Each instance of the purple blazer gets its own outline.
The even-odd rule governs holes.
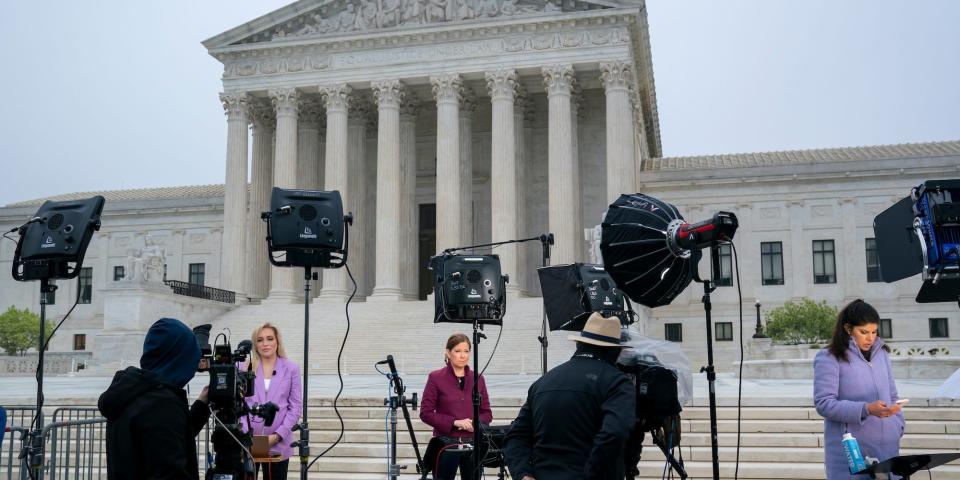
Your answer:
[[[465,370],[465,384],[462,391],[459,387],[459,382],[450,364],[429,374],[422,397],[420,417],[423,422],[433,427],[433,436],[466,437],[472,437],[473,433],[452,426],[455,420],[473,417],[473,403],[472,399],[473,373],[468,365]],[[481,423],[489,424],[492,420],[492,413],[484,378],[481,374],[479,378],[478,388],[481,396],[480,417]]]
[[[814,361],[814,401],[817,412],[824,417],[824,449],[827,480],[846,479],[851,478],[841,441],[844,433],[849,432],[856,438],[864,455],[883,460],[899,455],[899,442],[904,432],[905,422],[902,412],[890,417],[882,418],[867,414],[866,405],[879,399],[891,405],[899,398],[892,372],[889,355],[882,347],[884,342],[879,337],[871,347],[871,361],[867,362],[852,338],[847,351],[847,361],[841,361],[824,349],[818,352]]]
[[[280,440],[270,451],[279,453],[285,460],[294,454],[290,445],[295,439],[291,430],[301,417],[302,399],[302,388],[299,368],[297,364],[283,357],[278,357],[275,367],[275,373],[271,378],[270,390],[265,389],[263,370],[263,363],[259,364],[256,372],[255,389],[254,395],[246,399],[247,404],[251,406],[255,403],[273,402],[279,409],[271,426],[265,426],[263,419],[251,416],[252,434],[259,435],[279,434]]]

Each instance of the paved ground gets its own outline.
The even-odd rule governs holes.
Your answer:
[[[742,403],[747,406],[794,405],[812,406],[812,380],[744,380],[742,387]],[[104,376],[46,376],[44,390],[47,404],[94,404],[98,396],[109,385],[111,378]],[[343,398],[373,398],[386,396],[388,385],[386,377],[374,375],[345,375]],[[0,380],[0,403],[7,405],[35,403],[36,383],[34,377],[5,377]],[[910,398],[913,405],[922,404],[960,406],[960,400],[927,400],[941,382],[937,380],[901,380],[897,382],[901,398]],[[533,375],[491,375],[487,377],[488,388],[492,397],[513,398],[524,396],[529,385],[539,377]],[[337,375],[312,375],[309,380],[310,399],[331,398],[336,394],[339,384]],[[738,386],[737,378],[731,375],[719,375],[716,384],[716,393],[719,405],[736,405]],[[708,387],[704,374],[694,374],[694,386],[693,405],[708,405]],[[421,392],[426,379],[426,375],[411,375],[404,377],[409,392]],[[198,392],[207,381],[207,374],[200,374],[190,383],[191,392]]]

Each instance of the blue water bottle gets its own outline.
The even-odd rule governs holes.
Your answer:
[[[852,475],[863,470],[866,468],[866,464],[857,441],[850,433],[844,433],[842,443],[848,462],[848,466]]]

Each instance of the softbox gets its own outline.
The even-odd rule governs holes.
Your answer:
[[[263,212],[262,217],[268,224],[267,244],[271,263],[277,266],[303,266],[327,268],[338,268],[346,262],[348,244],[346,224],[351,222],[351,216],[344,216],[342,199],[338,191],[318,191],[274,188],[272,192],[270,212]],[[278,260],[275,252],[285,252],[286,256],[285,260]]]
[[[19,228],[20,238],[15,251],[12,271],[14,279],[21,281],[44,279],[66,279],[76,277],[81,269],[86,250],[94,232],[100,229],[100,218],[105,201],[102,196],[95,196],[91,198],[67,201],[47,201],[41,206],[32,219]]]
[[[572,264],[543,267],[538,269],[544,305],[550,330],[566,330],[581,331],[592,312],[600,312],[604,317],[617,316],[623,325],[629,322],[624,309],[623,297],[610,276],[600,265],[576,263]]]
[[[435,323],[449,322],[458,323],[473,323],[502,325],[502,320],[506,307],[506,277],[502,275],[499,257],[495,255],[453,255],[445,254],[431,257],[429,265],[434,281]]]

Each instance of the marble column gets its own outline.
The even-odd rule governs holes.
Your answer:
[[[527,179],[527,165],[528,159],[525,146],[526,140],[524,120],[525,116],[525,109],[528,99],[526,91],[519,85],[513,108],[514,145],[516,162],[516,183],[517,187],[516,202],[516,221],[518,238],[526,238],[534,235],[527,226],[527,193],[525,188]],[[528,251],[532,242],[517,245],[517,268],[516,275],[511,276],[511,283],[515,285],[521,294],[528,294],[528,285],[527,278],[530,268]]]
[[[576,199],[575,210],[572,220],[577,232],[581,233],[578,237],[579,243],[575,252],[575,261],[582,261],[587,258],[587,247],[582,235],[584,218],[583,213],[583,186],[580,181],[583,176],[583,166],[580,160],[579,151],[579,119],[582,113],[584,100],[581,86],[574,82],[571,89],[571,118],[570,123],[573,165],[577,180],[575,184],[574,198]],[[590,219],[591,223],[598,220]]]
[[[610,204],[622,194],[637,193],[636,172],[639,166],[636,162],[635,128],[633,116],[633,108],[631,100],[632,64],[620,61],[600,63],[601,80],[605,89],[606,111],[606,204]]]
[[[248,121],[246,109],[249,98],[245,92],[228,92],[220,95],[228,121],[224,208],[224,233],[222,238],[221,259],[221,273],[220,288],[236,292],[238,301],[244,298],[246,291],[244,283],[245,278],[243,269],[245,254],[245,225],[247,201],[247,168],[248,138],[247,127]]]
[[[323,166],[320,162],[321,155],[320,148],[321,117],[323,113],[322,105],[319,98],[303,96],[300,101],[299,107],[298,128],[297,170],[298,174],[297,188],[308,190],[318,190],[323,188]]]
[[[344,84],[320,87],[321,96],[326,112],[325,173],[324,177],[325,183],[324,189],[328,191],[339,191],[345,206],[344,213],[349,213],[348,203],[350,198],[348,151],[348,113],[351,97],[351,86]],[[318,300],[346,301],[352,291],[352,285],[348,287],[349,279],[344,268],[323,270],[323,286]],[[353,266],[352,243],[348,252],[348,265]],[[351,231],[351,240],[354,227],[348,227]]]
[[[284,88],[269,91],[277,119],[276,136],[276,142],[274,156],[274,172],[273,182],[274,186],[287,189],[297,188],[297,146],[298,110],[300,95],[296,88]],[[300,294],[296,290],[298,274],[303,274],[292,267],[272,267],[271,274],[271,287],[268,300],[280,302],[292,302],[297,300]]]
[[[517,87],[517,74],[515,70],[500,70],[492,72],[487,72],[485,76],[492,105],[491,136],[491,238],[493,242],[510,240],[518,238],[517,197],[518,190],[517,177],[516,137],[514,111],[515,96]],[[500,257],[501,271],[513,280],[507,284],[507,293],[518,293],[518,251],[517,244],[507,244],[498,247],[497,252]]]
[[[523,150],[524,161],[520,164],[523,174],[521,193],[519,197],[523,199],[523,219],[519,225],[523,228],[534,223],[534,197],[528,194],[528,188],[532,193],[532,185],[536,175],[534,161],[535,154],[534,143],[534,126],[536,119],[536,103],[529,94],[523,101],[523,114],[522,121],[523,141],[517,143],[517,147]],[[527,243],[525,248],[527,255],[527,268],[525,272],[525,282],[527,294],[531,296],[540,296],[539,281],[536,269],[542,265],[542,247],[540,243]],[[546,233],[532,230],[520,233],[531,236]]]
[[[464,246],[476,244],[474,232],[474,210],[473,201],[474,191],[472,154],[473,150],[473,119],[477,105],[476,97],[469,89],[465,88],[461,97],[459,113],[460,163],[460,185],[461,201],[460,205],[461,235],[459,245]]]
[[[372,210],[367,201],[370,177],[367,165],[367,132],[371,122],[372,106],[367,99],[356,99],[352,102],[348,117],[348,145],[347,149],[350,192],[349,202],[345,202],[345,207],[353,212],[355,228],[351,229],[349,262],[353,276],[357,284],[356,300],[363,300],[370,292],[370,277],[367,271],[371,260],[370,237],[373,225]],[[352,289],[352,284],[348,284],[348,289]]]
[[[448,74],[431,77],[432,92],[437,104],[437,141],[436,164],[436,251],[440,252],[447,248],[462,246],[463,233],[462,208],[462,197],[460,141],[459,126],[459,106],[463,88],[460,74]]]
[[[312,96],[302,95],[299,102],[297,164],[297,188],[305,190],[321,190],[323,186],[323,166],[321,162],[320,143],[321,121],[323,111],[321,101],[318,96]],[[302,296],[304,279],[301,270],[295,278],[295,288],[298,295]],[[311,297],[315,296],[319,290],[321,281],[311,281]]]
[[[398,80],[387,80],[372,83],[372,87],[378,110],[377,162],[376,183],[377,192],[376,201],[376,261],[375,286],[370,299],[400,300],[401,296],[401,280],[400,249],[402,197],[401,184],[404,180],[401,169],[400,134],[400,106],[404,93],[402,83]]]
[[[419,223],[416,193],[417,180],[416,133],[416,121],[420,108],[419,101],[411,94],[407,94],[400,105],[399,126],[401,197],[400,219],[401,287],[404,298],[414,300],[418,298],[419,270],[419,236],[418,227]]]
[[[248,294],[251,298],[262,299],[266,297],[270,287],[270,266],[266,244],[266,223],[261,220],[261,212],[270,210],[271,195],[273,183],[273,138],[275,131],[276,119],[274,110],[268,100],[254,102],[250,109],[250,117],[252,124],[252,149],[250,197],[250,206],[247,219],[248,224],[246,273]]]
[[[582,233],[576,229],[579,222],[574,221],[577,210],[578,171],[574,162],[573,149],[571,111],[571,92],[575,79],[572,65],[543,66],[544,85],[547,92],[549,116],[548,121],[548,221],[549,229],[555,236],[556,243],[554,247],[551,260],[552,264],[575,263],[582,244]]]

